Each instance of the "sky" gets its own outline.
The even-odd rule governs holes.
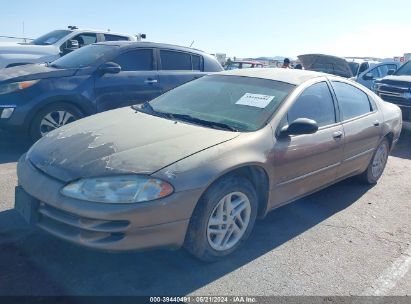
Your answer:
[[[22,36],[24,22],[24,35],[33,39],[51,30],[65,28],[69,25],[75,25],[81,28],[101,29],[132,34],[146,33],[148,41],[168,43],[188,46],[194,41],[193,47],[212,53],[224,53],[232,57],[286,56],[293,58],[300,54],[313,53],[321,53],[339,56],[365,56],[386,58],[411,53],[411,0],[359,0],[329,1],[321,0],[298,1],[256,0],[157,0],[153,1],[127,0],[108,1],[104,0],[72,0],[68,1],[44,0],[0,0],[2,7],[0,14],[0,35],[13,36]]]

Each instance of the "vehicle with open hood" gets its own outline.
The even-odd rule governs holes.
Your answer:
[[[299,55],[298,58],[305,70],[309,70],[331,74],[347,78],[350,78],[354,76],[350,67],[347,61],[343,58],[329,55],[319,54],[307,54],[303,55]]]

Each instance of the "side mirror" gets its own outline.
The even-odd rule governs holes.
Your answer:
[[[108,62],[103,64],[98,68],[98,71],[102,74],[100,75],[107,74],[116,74],[121,72],[121,66],[116,63],[112,62]]]
[[[68,40],[65,45],[64,48],[63,50],[62,48],[62,55],[68,54],[69,53],[75,50],[79,49],[79,42],[76,40]]]
[[[374,79],[374,75],[371,73],[365,73],[367,74],[363,75],[363,80],[372,80]]]
[[[390,69],[387,71],[387,75],[392,75],[397,71],[394,69]]]
[[[76,40],[68,40],[66,45],[66,49],[71,51],[75,50],[79,48],[79,42]]]
[[[312,134],[318,131],[318,125],[316,121],[306,118],[298,118],[289,125],[282,128],[280,132],[280,135],[284,136],[293,135]]]

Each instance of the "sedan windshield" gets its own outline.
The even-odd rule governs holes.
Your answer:
[[[50,45],[55,43],[70,33],[72,32],[68,30],[55,30],[40,37],[32,41],[30,44],[37,45]]]
[[[408,62],[404,64],[399,68],[395,74],[395,75],[402,76],[404,75],[411,76],[411,61],[408,61]]]
[[[103,57],[108,56],[118,48],[115,46],[93,44],[88,46],[83,47],[60,58],[54,61],[50,66],[58,68],[62,68],[66,69],[73,68],[80,68],[85,67],[92,66],[99,62]]]
[[[162,114],[173,119],[185,121],[210,127],[221,127],[226,126],[225,129],[243,131],[255,131],[263,127],[289,93],[296,87],[291,84],[270,80],[255,78],[232,76],[214,75],[212,76],[206,76],[200,79],[188,83],[164,94],[150,102],[150,109],[158,114]]]

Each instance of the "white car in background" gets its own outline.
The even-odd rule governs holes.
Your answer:
[[[33,63],[51,62],[68,53],[83,46],[97,42],[108,41],[118,41],[122,40],[135,41],[138,39],[134,36],[125,34],[115,33],[109,31],[91,30],[79,29],[74,26],[69,26],[68,29],[60,30],[55,30],[27,43],[17,42],[0,42],[0,69],[3,68]]]
[[[351,70],[353,77],[357,77],[365,71],[372,67],[382,62],[373,60],[359,58],[345,57],[344,59],[346,60]]]

